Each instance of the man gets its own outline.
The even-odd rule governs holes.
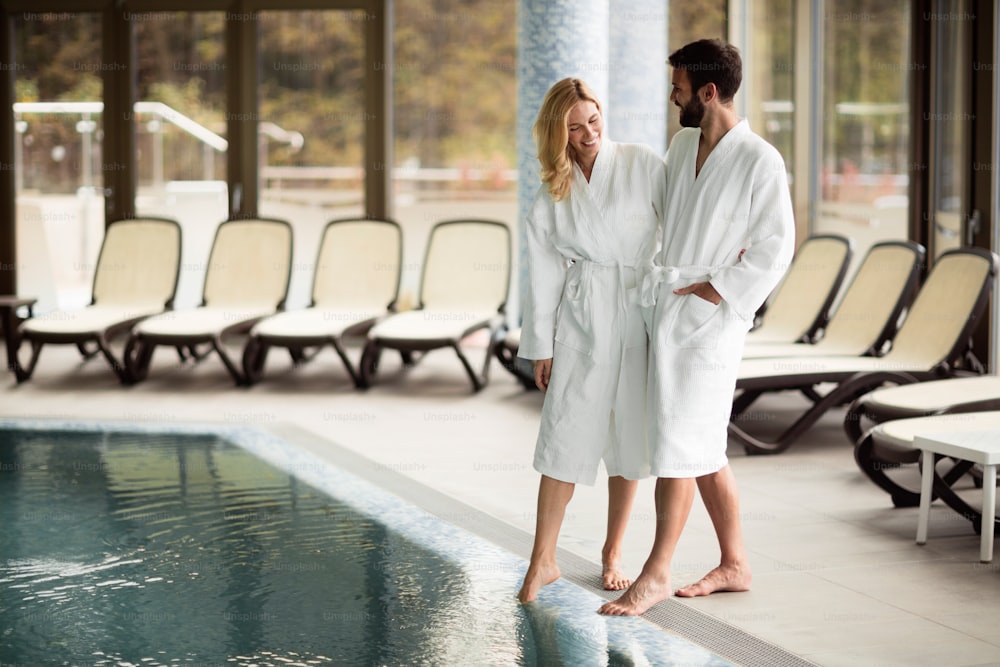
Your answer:
[[[727,428],[743,344],[757,310],[778,283],[794,252],[794,222],[785,166],[779,152],[754,133],[734,112],[733,98],[741,82],[742,62],[737,48],[717,40],[699,40],[670,55],[672,70],[671,101],[679,107],[682,128],[672,140],[666,159],[667,187],[663,243],[656,265],[644,282],[642,298],[650,320],[650,360],[647,399],[651,467],[655,477],[656,534],[652,550],[638,578],[619,599],[601,606],[601,614],[638,615],[671,595],[670,568],[674,550],[689,514],[696,485],[715,528],[721,551],[721,564],[696,583],[675,591],[681,597],[705,596],[717,591],[744,591],[750,588],[751,575],[743,542],[736,483],[726,458]]]

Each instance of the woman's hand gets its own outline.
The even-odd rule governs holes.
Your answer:
[[[552,358],[535,360],[534,365],[534,376],[536,385],[542,392],[546,392],[548,387],[551,373],[552,363]]]

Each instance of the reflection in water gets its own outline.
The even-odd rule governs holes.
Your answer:
[[[165,664],[190,661],[200,664],[532,664],[546,657],[529,641],[534,632],[513,597],[510,573],[469,572],[411,542],[377,522],[215,436],[0,431],[0,616],[3,625],[0,646],[6,664]]]

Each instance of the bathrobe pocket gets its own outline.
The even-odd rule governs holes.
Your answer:
[[[589,311],[589,300],[587,296],[585,286],[579,277],[574,277],[566,281],[559,309],[555,333],[555,340],[560,343],[585,354],[591,354],[594,346],[593,339],[592,324]]]
[[[719,337],[723,316],[721,312],[721,305],[716,305],[693,294],[683,296],[673,327],[668,333],[668,342],[675,347],[688,348],[715,349],[718,345]]]

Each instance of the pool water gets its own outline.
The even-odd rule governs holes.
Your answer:
[[[217,433],[0,428],[0,655],[5,665],[458,665],[629,664],[633,659],[608,646],[606,620],[598,616],[568,634],[543,605],[518,606],[514,597],[524,563],[439,527],[447,524],[427,516],[430,532],[450,543],[463,542],[464,562],[443,556],[373,516],[396,516],[399,508],[361,510],[301,480],[330,476],[322,464],[301,460],[280,469]],[[695,664],[724,664],[695,647],[674,648],[673,658],[696,656]],[[411,527],[424,521],[407,514],[402,523]],[[344,479],[345,492],[364,495]]]

